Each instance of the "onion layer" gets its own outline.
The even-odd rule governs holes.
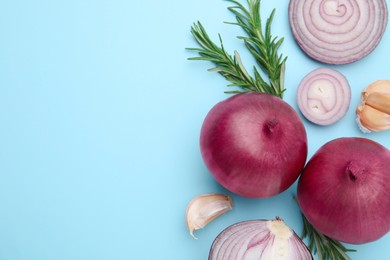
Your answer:
[[[289,6],[289,19],[292,32],[298,44],[307,55],[316,60],[330,64],[345,64],[354,62],[366,56],[374,50],[379,43],[386,29],[388,16],[387,6],[385,0],[296,0],[291,0]]]
[[[360,244],[376,240],[386,234],[390,229],[390,151],[381,145],[371,140],[363,138],[339,138],[329,142],[320,148],[308,162],[298,182],[298,202],[303,213],[311,224],[319,231],[331,238],[340,241],[353,244]]]
[[[200,138],[200,145],[202,157],[206,165],[216,180],[227,189],[242,196],[257,198],[275,195],[289,188],[298,177],[306,161],[307,153],[307,142],[306,131],[300,118],[294,109],[280,98],[268,94],[253,92],[248,92],[233,96],[215,105],[207,115],[202,126]]]
[[[319,68],[309,73],[301,82],[298,88],[297,95],[297,102],[300,110],[307,119],[312,122],[319,125],[329,125],[334,123],[341,119],[347,112],[350,104],[351,92],[349,84],[346,78],[339,72],[335,70],[327,68]]]
[[[267,260],[309,260],[313,258],[309,250],[306,246],[293,230],[286,225],[283,220],[278,218],[275,220],[255,220],[240,222],[228,227],[217,236],[212,245],[208,260],[242,260],[246,259]]]

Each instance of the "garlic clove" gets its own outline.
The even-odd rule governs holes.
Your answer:
[[[385,113],[378,110],[370,106],[366,105],[359,105],[356,111],[358,118],[357,117],[357,122],[361,130],[365,133],[380,131],[386,130],[390,129],[390,114]]]
[[[390,129],[390,80],[378,80],[371,84],[366,88],[362,91],[361,98],[361,102],[358,106],[356,110],[357,118],[356,120],[360,129],[365,133],[387,130]]]
[[[191,200],[186,210],[186,223],[192,237],[196,238],[193,233],[193,231],[201,229],[213,220],[225,213],[233,208],[233,203],[231,197],[223,194],[210,193],[206,194],[200,195]]]
[[[390,94],[382,93],[384,92],[381,92],[377,93],[372,93],[366,96],[365,104],[385,113],[390,115]]]
[[[389,94],[390,94],[390,80],[378,80],[372,83],[363,90],[363,94],[365,92],[369,94],[373,93],[378,92]]]

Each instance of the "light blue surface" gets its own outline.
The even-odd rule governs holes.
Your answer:
[[[188,32],[192,23],[200,19],[214,40],[220,32],[228,51],[239,50],[245,63],[251,65],[251,59],[235,36],[242,34],[238,28],[222,23],[235,19],[226,9],[230,4],[222,0],[166,1],[85,0],[39,1],[1,0],[0,6],[0,260],[124,259],[145,260],[168,259],[191,260],[207,259],[209,247],[218,233],[229,225],[242,220],[281,217],[300,234],[302,227],[299,211],[292,197],[296,184],[280,195],[267,199],[247,199],[232,195],[236,208],[196,233],[198,240],[194,240],[187,231],[183,215],[188,202],[197,195],[208,192],[221,192],[230,194],[219,186],[208,173],[201,159],[198,145],[199,131],[205,115],[213,105],[227,97],[224,93],[227,82],[218,74],[206,72],[211,63],[186,61],[194,54],[184,48],[197,46]],[[334,67],[348,78],[353,91],[350,109],[345,117],[333,126],[319,127],[304,121],[309,138],[309,157],[325,142],[340,136],[366,136],[390,148],[390,132],[364,135],[356,127],[354,110],[359,101],[359,93],[367,85],[377,79],[390,79],[389,59],[390,33],[388,29],[378,48],[366,58],[353,64]],[[273,29],[274,35],[286,37],[281,50],[288,58],[286,74],[286,101],[296,109],[295,93],[298,83],[310,71],[323,65],[310,59],[301,52],[291,35],[287,17],[288,1],[263,0],[263,17],[267,17],[272,7],[277,9]],[[351,246],[359,251],[351,254],[352,259],[390,259],[390,234],[377,241],[366,245]]]

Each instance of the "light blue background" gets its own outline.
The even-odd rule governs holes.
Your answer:
[[[199,239],[194,241],[186,229],[184,214],[188,202],[197,195],[209,192],[230,193],[220,187],[209,174],[200,157],[198,141],[200,128],[205,115],[213,105],[227,97],[225,93],[227,83],[221,76],[206,71],[212,64],[186,60],[197,54],[184,49],[196,46],[189,31],[192,23],[200,19],[212,38],[217,41],[217,34],[221,33],[228,51],[238,50],[249,67],[253,62],[236,36],[242,34],[239,28],[222,23],[235,19],[226,9],[230,4],[221,0],[171,1],[79,0],[38,1],[0,0],[0,260],[127,259],[146,260],[167,259],[192,260],[207,259],[209,247],[218,233],[229,225],[242,220],[281,217],[300,235],[302,226],[298,208],[292,198],[297,184],[280,195],[267,199],[248,199],[232,195],[235,205],[235,209],[195,233]],[[389,59],[390,33],[388,29],[378,48],[366,58],[353,64],[335,67],[348,78],[353,92],[350,110],[342,120],[330,127],[319,127],[304,121],[309,138],[309,157],[324,143],[337,137],[348,136],[363,136],[373,139],[390,149],[390,132],[363,135],[356,126],[354,110],[359,101],[359,93],[367,85],[377,79],[390,79]],[[291,35],[287,17],[288,1],[263,0],[263,19],[274,6],[277,10],[272,34],[286,37],[281,50],[288,58],[286,74],[286,101],[296,109],[295,93],[299,82],[308,72],[323,65],[310,59],[301,52]],[[390,259],[390,234],[377,241],[366,245],[351,246],[359,251],[350,254],[353,259]]]

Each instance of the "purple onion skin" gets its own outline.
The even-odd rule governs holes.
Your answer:
[[[281,193],[292,185],[298,177],[305,164],[307,156],[307,135],[302,121],[294,109],[280,98],[268,94],[249,92],[233,96],[215,105],[207,115],[202,126],[200,137],[200,146],[202,157],[207,167],[216,180],[229,191],[245,197],[256,198],[269,197]]]
[[[363,138],[345,138],[334,139],[321,147],[308,162],[298,182],[298,202],[303,213],[311,224],[319,231],[333,239],[352,244],[361,244],[374,241],[385,235],[390,229],[390,151],[381,145],[371,140]]]

